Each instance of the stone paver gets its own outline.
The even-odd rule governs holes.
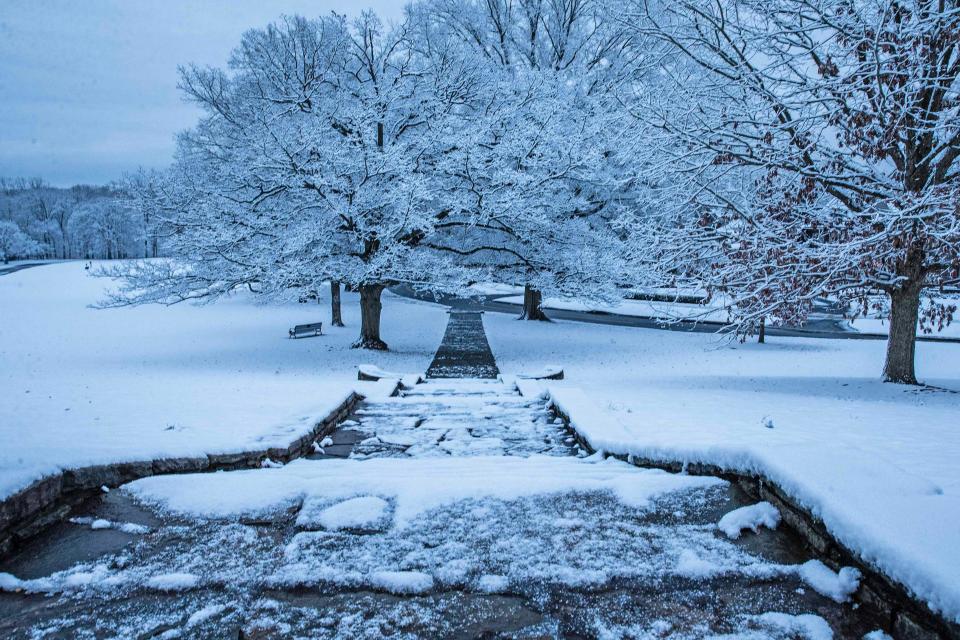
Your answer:
[[[474,378],[479,379],[496,378],[499,373],[494,357],[488,343],[482,322],[482,312],[456,310],[452,308],[445,334],[427,373],[427,378]]]
[[[362,403],[351,417],[348,429],[366,436],[355,442],[350,457],[356,459],[383,457],[417,457],[463,455],[572,455],[577,451],[571,437],[563,429],[560,421],[547,412],[541,400],[521,397],[516,389],[497,382],[446,380],[430,380],[383,401]]]

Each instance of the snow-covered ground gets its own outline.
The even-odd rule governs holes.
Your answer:
[[[727,343],[713,335],[601,326],[567,322],[527,323],[499,314],[484,315],[490,343],[503,373],[537,370],[550,363],[563,363],[567,379],[549,384],[560,402],[568,402],[575,421],[599,449],[662,459],[711,462],[733,469],[763,472],[819,516],[841,540],[953,619],[960,616],[960,447],[960,344],[918,343],[917,348],[918,377],[941,390],[880,383],[885,342],[769,337],[767,345]]]
[[[701,461],[765,473],[818,515],[839,538],[949,616],[960,619],[960,436],[960,393],[883,384],[879,380],[885,346],[882,342],[771,338],[766,345],[729,343],[710,335],[558,322],[528,324],[502,314],[485,314],[485,326],[501,370],[507,374],[540,370],[562,362],[567,380],[549,383],[558,400],[575,404],[574,418],[596,446],[607,450],[661,458]],[[363,361],[401,373],[425,370],[443,333],[446,315],[441,307],[384,296],[384,336],[394,351],[384,354],[349,349],[358,326],[356,297],[344,294],[345,327],[320,338],[288,341],[285,330],[293,324],[328,319],[327,304],[257,305],[245,294],[210,305],[95,310],[87,306],[101,298],[108,281],[89,277],[80,262],[27,269],[0,279],[0,495],[7,495],[40,476],[65,466],[230,451],[288,442],[357,386],[354,367]],[[960,391],[960,346],[922,342],[918,347],[918,376],[936,387]],[[274,504],[285,490],[302,491],[283,484],[267,501]]]
[[[585,300],[546,297],[543,302],[544,309],[608,313],[628,316],[659,319],[667,321],[686,320],[724,323],[730,321],[730,314],[723,300],[718,299],[706,304],[625,299],[614,304]],[[875,335],[887,335],[889,331],[889,321],[873,312],[869,317],[859,317],[846,322],[852,331]],[[918,329],[918,335],[951,338],[960,338],[960,322],[954,322],[940,329],[935,328],[929,333]],[[515,293],[515,287],[486,283],[476,291],[493,295]],[[695,295],[703,293],[695,290],[649,289],[645,293],[663,295]],[[510,304],[523,305],[523,295],[504,295],[496,301]],[[944,298],[944,303],[957,304],[958,299]],[[827,317],[819,313],[811,318]]]
[[[853,330],[863,333],[878,335],[889,335],[889,325],[888,312],[875,310],[875,306],[882,308],[886,302],[886,298],[870,297],[868,301],[866,314],[864,316],[862,310],[851,305],[850,316],[858,315],[848,323]],[[956,317],[954,322],[941,328],[932,327],[930,332],[924,331],[918,324],[918,335],[939,337],[960,338],[960,317]],[[956,295],[946,294],[941,296],[934,296],[932,302],[949,307],[960,307],[960,298]],[[921,304],[925,307],[930,301],[924,299]]]
[[[379,354],[348,348],[358,334],[359,312],[356,294],[343,293],[344,328],[328,328],[329,304],[258,305],[245,293],[210,305],[151,306],[104,310],[90,309],[112,283],[89,276],[82,262],[67,262],[22,270],[0,278],[0,498],[44,475],[69,466],[232,451],[289,443],[356,388],[356,366],[367,361],[388,370],[425,371],[442,336],[447,317],[442,308],[384,294],[382,333],[393,351]],[[293,324],[324,321],[324,337],[290,340],[286,332]]]
[[[546,309],[556,309],[576,311],[597,311],[628,316],[645,317],[669,320],[690,320],[720,322],[728,322],[730,313],[720,304],[696,304],[677,302],[665,302],[625,299],[616,304],[607,304],[569,299],[546,297],[542,306]],[[523,305],[523,295],[498,298],[498,302]]]
[[[51,595],[38,615],[29,606],[12,612],[7,628],[32,633],[129,635],[131,628],[175,630],[190,638],[229,621],[207,621],[229,610],[245,631],[257,630],[257,637],[476,637],[513,630],[521,637],[686,638],[830,639],[835,628],[846,637],[859,637],[876,627],[846,604],[861,576],[851,567],[836,573],[768,532],[740,536],[741,529],[775,528],[780,515],[767,503],[736,508],[742,501],[725,480],[641,469],[618,460],[585,455],[538,397],[521,397],[514,386],[492,380],[431,380],[377,401],[365,401],[348,422],[357,443],[346,458],[299,459],[279,468],[143,478],[108,495],[118,507],[132,497],[155,510],[144,525],[103,518],[108,513],[144,517],[141,508],[116,509],[70,520],[92,532],[107,529],[130,532],[132,543],[109,554],[47,574],[19,575],[0,573],[0,590]],[[453,441],[460,443],[445,452],[431,445]],[[478,605],[489,612],[481,619],[470,611]],[[397,446],[366,447],[370,439]]]
[[[849,321],[850,326],[856,331],[867,334],[888,335],[889,331],[889,320],[880,318],[857,318]],[[955,322],[938,330],[934,329],[929,333],[922,331],[918,331],[918,335],[923,336],[933,336],[955,338],[960,338],[960,322]]]

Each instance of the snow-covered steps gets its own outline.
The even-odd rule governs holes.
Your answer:
[[[330,453],[325,450],[310,457],[342,456],[345,438],[351,442],[351,458],[358,459],[389,457],[429,457],[498,455],[527,456],[536,454],[567,456],[576,452],[559,422],[549,413],[540,399],[522,397],[515,386],[496,381],[474,380],[430,380],[401,391],[397,396],[362,403],[332,438],[333,447]]]
[[[438,379],[428,380],[423,384],[417,385],[401,391],[400,395],[404,397],[472,397],[476,396],[508,398],[518,395],[514,389],[505,385],[500,380],[491,380],[463,378],[459,379]]]

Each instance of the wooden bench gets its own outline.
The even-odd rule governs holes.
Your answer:
[[[297,325],[289,330],[288,334],[291,339],[295,338],[319,336],[322,334],[322,323],[313,323],[309,324]]]

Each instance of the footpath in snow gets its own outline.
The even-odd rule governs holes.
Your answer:
[[[779,531],[768,507],[744,505],[744,497],[723,480],[641,469],[617,460],[586,456],[540,398],[522,395],[515,385],[494,380],[431,379],[390,397],[372,398],[360,405],[332,437],[316,444],[315,455],[277,468],[145,478],[112,493],[68,524],[88,541],[120,540],[121,544],[78,561],[64,561],[49,543],[0,569],[0,635],[24,638],[41,631],[77,636],[152,633],[157,637],[201,637],[214,631],[261,638],[414,637],[646,637],[699,638],[728,634],[749,638],[859,638],[876,626],[845,602],[857,582],[855,571],[837,574],[807,557]]]

